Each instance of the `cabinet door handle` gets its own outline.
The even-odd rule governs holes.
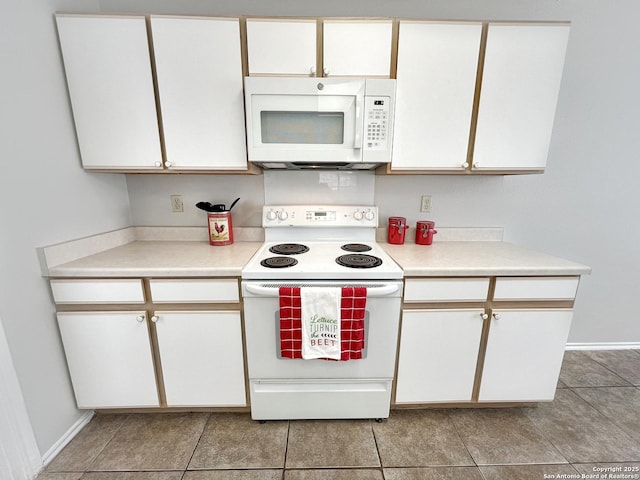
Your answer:
[[[469,167],[469,163],[466,162],[464,163],[460,166],[464,169],[470,168]]]
[[[136,318],[137,322],[140,323],[144,322],[145,318],[145,315],[138,315]]]
[[[329,68],[325,67],[323,69],[323,75],[324,77],[328,77],[330,73],[330,72]]]
[[[480,164],[476,162],[477,163],[473,163],[473,167],[474,169],[478,169],[480,166]]]
[[[480,315],[483,320],[487,320],[489,317],[490,316],[486,313],[481,313]]]
[[[493,315],[492,315],[495,320],[500,320],[501,316],[499,313],[493,313]]]
[[[310,70],[310,76],[316,76],[316,67],[311,67]]]
[[[159,318],[159,316],[155,315],[154,314],[151,318],[151,321],[154,323],[158,322]]]
[[[162,162],[160,161],[155,161],[154,163],[155,167],[160,167],[162,166]]]
[[[169,168],[170,167],[172,167],[172,162],[170,161],[165,161],[165,166]]]

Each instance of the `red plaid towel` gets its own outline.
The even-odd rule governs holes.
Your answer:
[[[361,359],[364,346],[364,322],[366,307],[366,287],[343,287],[341,297],[341,361]],[[281,353],[283,358],[302,359],[302,333],[300,287],[280,287],[279,291],[280,305],[280,331]]]

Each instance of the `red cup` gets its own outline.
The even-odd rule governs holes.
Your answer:
[[[418,221],[416,226],[416,230],[415,243],[422,245],[431,245],[433,241],[433,235],[437,233],[435,229],[435,222],[431,221]]]
[[[408,228],[405,217],[389,217],[388,230],[388,243],[393,244],[404,244],[405,238],[405,233]]]

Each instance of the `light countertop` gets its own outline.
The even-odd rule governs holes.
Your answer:
[[[220,246],[211,246],[208,242],[188,241],[134,241],[129,243],[49,268],[49,276],[54,277],[192,277],[239,276],[243,267],[262,244],[262,242],[236,242],[230,245]]]
[[[505,242],[497,241],[446,241],[435,242],[431,245],[419,245],[412,243],[401,245],[393,245],[386,243],[381,243],[385,250],[402,268],[406,277],[417,276],[492,276],[496,275],[515,276],[531,276],[548,275],[552,276],[589,274],[591,269],[584,265]]]

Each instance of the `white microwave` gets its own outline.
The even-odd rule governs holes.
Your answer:
[[[371,169],[382,163],[389,163],[391,159],[396,80],[390,79],[278,77],[245,77],[245,99],[248,160],[265,168],[320,168]]]

